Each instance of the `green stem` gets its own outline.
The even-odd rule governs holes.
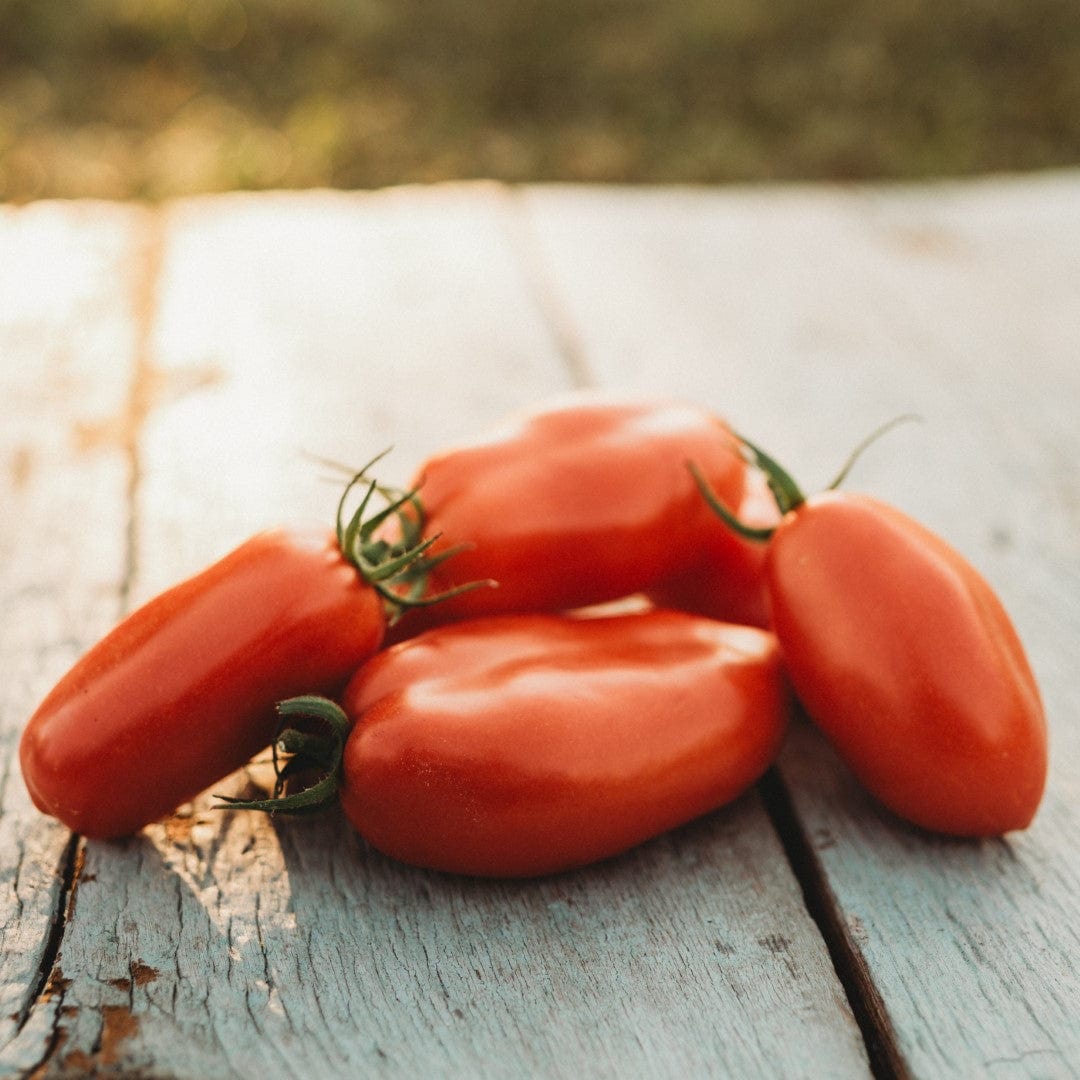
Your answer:
[[[746,460],[762,472],[782,516],[800,507],[805,501],[805,496],[788,471],[769,454],[745,437],[734,433],[737,442]],[[754,527],[742,521],[734,512],[724,505],[694,462],[688,462],[688,467],[700,492],[714,513],[730,528],[739,535],[752,541],[767,542],[775,531],[775,527]],[[837,476],[827,490],[836,490],[844,481],[855,463],[865,450],[889,430],[901,423],[920,418],[913,414],[903,414],[878,427],[859,443],[851,453]]]
[[[743,448],[748,451],[750,461],[765,474],[766,480],[781,514],[785,514],[803,504],[805,500],[803,493],[789,473],[773,458],[759,447],[744,437],[736,433],[736,437]]]
[[[429,576],[436,567],[460,549],[461,545],[434,555],[428,553],[439,537],[423,538],[424,513],[418,487],[407,491],[383,486],[367,475],[367,471],[389,451],[383,451],[352,476],[339,499],[336,517],[336,535],[341,553],[357,570],[363,579],[378,592],[385,605],[388,619],[392,624],[409,608],[428,606],[480,587],[493,587],[496,583],[489,580],[474,581],[437,593],[427,592]],[[398,522],[399,539],[392,542],[379,535],[379,531],[393,518]],[[359,504],[351,514],[346,513],[350,494],[362,485],[363,491]],[[375,495],[386,500],[386,506],[369,513]]]
[[[862,440],[854,449],[836,477],[827,489],[831,491],[839,488],[856,462],[867,449],[882,436],[894,427],[906,422],[920,421],[921,417],[916,414],[902,414],[881,425]]]
[[[249,810],[296,815],[322,810],[335,802],[343,780],[343,754],[350,727],[348,717],[335,702],[317,695],[306,695],[282,701],[277,707],[281,722],[273,747],[273,761],[276,779],[272,798],[248,800],[219,795],[219,809]],[[291,777],[316,769],[322,776],[314,784],[288,795],[282,795]],[[315,733],[293,722],[304,724],[316,723],[321,729]]]
[[[723,504],[695,463],[688,461],[687,466],[701,494],[714,513],[730,528],[745,539],[758,542],[768,541],[774,532],[772,528],[758,528],[744,523],[730,510]]]

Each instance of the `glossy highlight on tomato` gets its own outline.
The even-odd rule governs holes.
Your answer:
[[[259,534],[213,565],[136,610],[84,656],[45,699],[26,726],[19,749],[23,775],[35,805],[84,836],[99,838],[124,836],[165,815],[247,761],[272,741],[278,724],[273,705],[284,697],[317,688],[331,693],[381,644],[386,623],[381,599],[342,556],[331,531],[281,530]]]
[[[348,686],[341,703],[354,725],[345,746],[340,801],[349,820],[376,849],[409,863],[456,873],[503,877],[533,876],[569,869],[615,854],[731,801],[757,780],[776,756],[785,730],[789,704],[777,644],[771,633],[674,612],[649,611],[598,619],[535,615],[496,617],[451,624],[386,650],[365,664]]]
[[[423,531],[440,537],[433,554],[466,542],[466,548],[432,571],[432,587],[443,590],[480,577],[494,579],[499,587],[472,591],[431,609],[410,613],[401,620],[399,637],[448,620],[482,615],[565,610],[606,602],[643,591],[698,564],[700,553],[709,542],[718,542],[722,553],[737,548],[702,503],[685,465],[689,458],[697,462],[711,485],[735,506],[742,498],[746,468],[727,425],[703,408],[667,401],[614,399],[579,393],[549,403],[518,416],[487,437],[435,456],[422,465],[415,480],[423,504]],[[746,562],[736,557],[731,573],[745,575]]]
[[[768,474],[783,517],[775,528],[756,531],[767,544],[764,572],[771,618],[797,698],[865,787],[896,814],[929,830],[961,836],[994,836],[1029,826],[1044,791],[1048,761],[1046,720],[1038,686],[1016,630],[997,595],[975,568],[943,539],[893,507],[869,497],[834,489],[806,499],[788,474],[764,452],[747,442],[748,454]],[[743,527],[703,483],[705,497],[734,529]]]
[[[1046,723],[1039,691],[1019,638],[997,596],[971,565],[938,537],[893,508],[870,498],[829,492],[813,498],[785,518],[770,544],[766,570],[774,627],[781,640],[793,685],[809,712],[865,786],[893,811],[924,828],[956,835],[995,835],[1029,826],[1042,797],[1047,771]]]

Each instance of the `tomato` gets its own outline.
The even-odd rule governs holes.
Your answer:
[[[704,542],[695,565],[688,571],[683,571],[648,590],[648,596],[657,605],[696,613],[719,619],[765,628],[770,625],[764,577],[765,548],[761,543],[738,535],[734,530],[724,528],[713,531]],[[737,513],[738,519],[755,527],[771,527],[780,520],[776,504],[762,475],[751,470],[746,477],[746,485]]]
[[[788,699],[775,637],[766,632],[675,612],[650,611],[588,619],[541,614],[493,617],[438,627],[380,653],[360,669],[341,700],[352,727],[343,750],[340,802],[348,819],[375,848],[404,862],[450,872],[501,877],[533,876],[572,868],[605,858],[715,809],[739,795],[763,773],[778,752],[787,719]],[[248,808],[276,809],[272,799]]]
[[[343,558],[331,533],[276,530],[257,535],[203,572],[165,592],[131,614],[77,663],[37,709],[23,734],[20,751],[23,774],[35,805],[90,838],[127,835],[164,815],[243,764],[272,741],[276,729],[275,702],[317,686],[328,692],[338,687],[381,643],[385,626],[381,599]]]
[[[997,595],[970,563],[938,536],[894,508],[868,497],[833,490],[805,499],[786,472],[754,446],[747,444],[769,476],[784,515],[768,540],[764,572],[773,629],[779,640],[794,690],[808,712],[866,788],[896,814],[927,829],[953,835],[990,836],[1029,826],[1041,799],[1047,771],[1047,732],[1040,692],[1020,640]]]
[[[257,535],[215,564],[138,608],[79,660],[32,715],[19,747],[23,776],[35,805],[85,836],[100,838],[126,835],[159,818],[242,765],[273,741],[278,721],[273,706],[284,697],[315,689],[338,691],[355,669],[382,645],[387,623],[387,608],[409,603],[391,591],[397,571],[423,561],[423,545],[403,551],[372,538],[393,505],[366,522],[360,521],[373,489],[347,527],[339,515],[338,531],[277,529]]]
[[[685,464],[694,459],[717,491],[737,506],[742,496],[746,468],[726,424],[705,410],[675,403],[651,401],[616,401],[577,395],[526,413],[486,438],[432,457],[421,467],[415,481],[423,504],[423,530],[440,538],[432,554],[452,550],[464,540],[469,546],[432,571],[432,586],[445,591],[471,579],[494,578],[499,588],[479,589],[401,620],[402,636],[451,619],[483,615],[564,610],[605,602],[637,593],[696,564],[703,546],[725,533],[700,500]],[[734,559],[732,573],[747,573],[746,563]]]

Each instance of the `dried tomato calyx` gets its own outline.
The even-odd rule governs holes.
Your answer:
[[[357,570],[365,581],[378,592],[386,605],[388,617],[393,621],[410,608],[428,606],[479,587],[493,587],[496,583],[489,580],[474,581],[434,594],[427,593],[429,575],[434,568],[463,549],[465,545],[458,545],[431,556],[429,551],[439,538],[438,534],[425,538],[422,534],[423,508],[418,489],[405,490],[382,486],[367,473],[388,451],[383,451],[355,474],[345,487],[339,500],[336,517],[336,536],[341,553]],[[379,534],[390,519],[396,519],[400,538],[392,542]],[[345,507],[350,496],[359,487],[363,492],[359,504],[348,516]],[[376,495],[387,501],[381,510],[370,512]]]
[[[342,756],[351,725],[346,714],[334,701],[317,695],[304,695],[280,702],[276,709],[282,721],[272,747],[275,782],[272,797],[265,799],[249,800],[217,795],[222,802],[218,809],[250,810],[297,815],[318,812],[335,803],[343,777]],[[294,792],[283,794],[292,783],[309,775],[316,774],[318,779]]]
[[[745,461],[764,473],[768,486],[782,516],[796,509],[805,502],[805,496],[788,471],[766,452],[744,436],[733,432]],[[749,540],[764,542],[769,540],[775,531],[775,527],[754,527],[740,520],[719,498],[697,466],[692,462],[688,462],[688,468],[704,499],[716,515],[737,534]],[[914,414],[903,414],[892,419],[873,431],[856,446],[827,490],[835,490],[840,487],[855,463],[867,448],[893,427],[901,423],[918,419]]]

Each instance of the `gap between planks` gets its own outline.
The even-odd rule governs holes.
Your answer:
[[[883,1001],[864,961],[853,941],[823,869],[807,833],[799,819],[787,787],[775,766],[758,783],[758,792],[802,893],[807,911],[820,932],[865,1044],[872,1074],[878,1080],[907,1080],[910,1074],[905,1064]]]
[[[522,278],[543,325],[547,327],[557,354],[561,359],[573,387],[578,390],[592,389],[597,385],[586,357],[586,351],[571,314],[561,302],[543,260],[539,244],[530,222],[526,200],[520,188],[513,186],[503,186],[503,201],[507,211],[503,216],[509,245],[520,263]]]
[[[145,220],[137,249],[139,272],[134,286],[133,307],[136,332],[133,365],[122,424],[123,448],[128,468],[127,503],[124,573],[120,588],[121,610],[126,613],[130,609],[132,588],[136,577],[140,526],[138,511],[138,495],[143,472],[139,451],[140,440],[147,415],[154,406],[155,386],[152,341],[164,254],[166,226],[164,209],[158,207],[152,209]]]

